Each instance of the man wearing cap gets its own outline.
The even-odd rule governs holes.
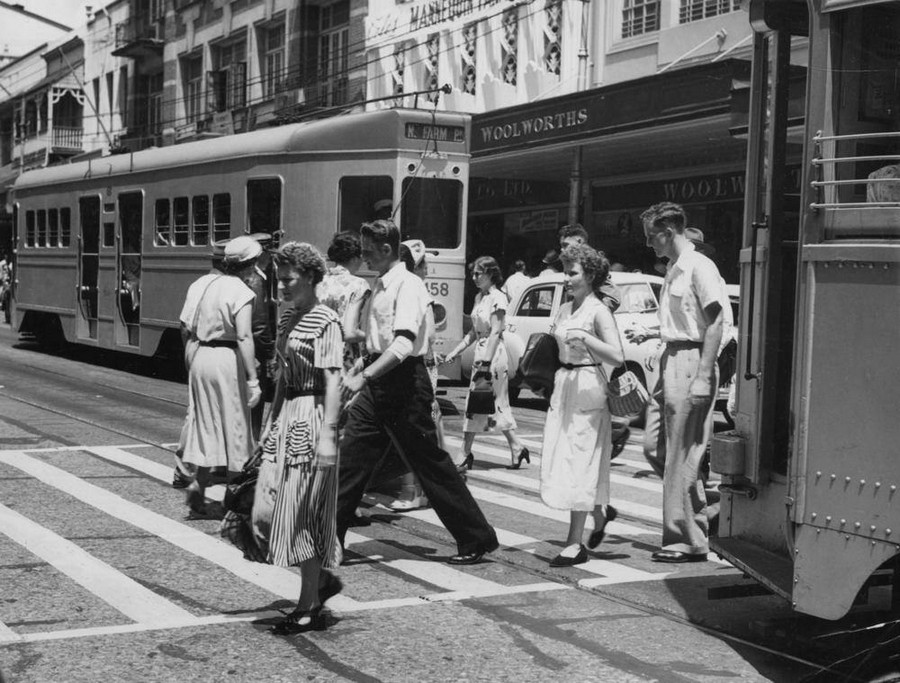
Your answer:
[[[552,275],[562,271],[562,264],[560,258],[559,251],[555,249],[549,249],[541,261],[544,267],[539,274],[539,276]]]
[[[340,445],[341,459],[337,520],[339,537],[343,540],[371,474],[378,466],[392,438],[403,453],[441,521],[456,540],[458,552],[447,560],[452,564],[473,564],[498,547],[496,535],[461,478],[448,453],[437,445],[431,408],[434,397],[424,360],[427,349],[427,291],[421,279],[409,271],[399,259],[400,233],[393,221],[378,220],[361,226],[362,255],[369,268],[379,273],[361,321],[369,354],[362,370],[358,367],[345,378],[345,391],[354,396]]]
[[[666,257],[669,262],[661,294],[659,334],[665,345],[661,358],[659,383],[654,392],[663,420],[664,441],[660,440],[660,454],[665,463],[663,501],[663,547],[652,555],[652,560],[672,563],[705,561],[708,553],[708,531],[707,504],[702,469],[708,439],[711,432],[714,401],[718,383],[717,355],[722,337],[727,299],[723,281],[714,263],[698,252],[685,233],[686,215],[681,205],[664,201],[651,207],[641,215],[647,243],[659,257]]]
[[[252,427],[254,439],[259,439],[266,402],[272,402],[274,394],[274,379],[269,372],[275,357],[276,326],[277,318],[269,273],[271,259],[268,248],[272,241],[272,234],[259,232],[248,236],[260,244],[261,250],[252,269],[248,269],[242,277],[243,281],[253,292],[255,296],[252,307],[252,331],[258,376],[262,398],[251,410]]]
[[[385,198],[375,202],[373,206],[373,220],[389,220],[392,218],[393,208],[393,199]]]

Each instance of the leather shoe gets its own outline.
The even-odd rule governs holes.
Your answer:
[[[327,570],[322,570],[318,591],[318,597],[320,604],[324,604],[327,600],[341,592],[344,586],[341,580],[335,575]]]
[[[551,567],[568,567],[587,562],[588,559],[585,547],[581,545],[576,555],[569,557],[561,554],[551,559],[549,563]]]
[[[482,551],[478,551],[469,553],[453,555],[448,559],[448,563],[454,565],[469,565],[476,564],[482,561],[484,554]]]
[[[660,550],[653,553],[651,557],[653,561],[669,563],[703,562],[707,561],[707,553],[687,553],[679,551],[667,550]]]

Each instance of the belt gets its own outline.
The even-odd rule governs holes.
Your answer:
[[[704,342],[700,341],[680,340],[674,340],[672,341],[667,341],[666,344],[667,349],[683,349],[702,348]]]
[[[237,341],[217,339],[213,340],[199,341],[200,346],[213,347],[217,347],[238,348],[238,344]]]
[[[324,396],[324,391],[320,390],[302,390],[287,388],[285,391],[285,399],[289,400],[300,397],[309,396]]]
[[[560,363],[560,366],[565,369],[570,370],[583,367],[598,367],[602,365],[601,363],[576,364],[564,363]]]

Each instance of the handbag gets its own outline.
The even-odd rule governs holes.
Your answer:
[[[466,407],[466,415],[470,416],[474,414],[489,415],[495,413],[495,399],[492,381],[490,371],[479,370],[474,373],[471,386],[469,392]]]
[[[244,466],[239,474],[226,485],[223,501],[223,506],[226,510],[249,516],[252,512],[256,485],[259,475],[259,466],[261,457],[261,449],[258,448],[254,455]]]
[[[632,371],[625,370],[624,366],[616,371],[608,383],[607,393],[609,410],[611,414],[620,417],[626,417],[642,413],[645,409],[650,396],[648,390]]]
[[[530,335],[519,365],[519,371],[522,383],[535,393],[542,394],[548,399],[553,392],[555,372],[561,367],[557,342],[553,334],[540,332]]]

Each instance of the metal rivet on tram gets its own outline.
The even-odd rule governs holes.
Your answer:
[[[842,526],[846,524],[846,520],[845,519],[841,519],[840,521],[840,525],[842,525]]]
[[[876,527],[877,528],[875,525],[871,525],[870,527],[870,531],[872,532],[876,531]]]
[[[861,527],[861,523],[859,522],[855,522],[854,526],[857,530],[858,529]]]
[[[896,485],[891,485],[890,487],[890,491],[893,492],[897,491],[896,490]]]
[[[811,519],[814,520],[817,518],[817,513],[813,512],[812,514],[811,512]]]
[[[845,540],[850,540],[850,536],[849,535],[845,535]]]
[[[830,476],[830,477],[833,482],[836,478],[836,474],[832,473]]]
[[[877,482],[877,480],[874,485],[876,487],[874,488],[879,488],[881,486],[881,482]]]
[[[860,482],[860,486],[864,486],[866,484],[866,480],[865,479],[861,479]]]
[[[826,517],[826,523],[830,523],[832,519],[833,518],[829,515],[827,516]]]
[[[845,482],[848,483],[851,481],[851,477],[850,476],[846,476],[845,478]]]
[[[890,535],[892,532],[893,531],[889,528],[888,527],[885,531],[886,536],[887,535]]]
[[[818,478],[822,476],[822,472],[821,471],[817,471],[815,476]]]

